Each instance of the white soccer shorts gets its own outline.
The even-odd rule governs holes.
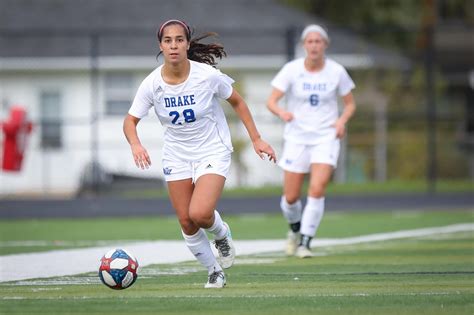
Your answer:
[[[201,161],[192,162],[186,161],[177,161],[163,160],[163,173],[166,181],[173,181],[187,179],[191,178],[194,183],[197,181],[200,176],[207,174],[216,174],[227,178],[230,171],[231,161],[231,154],[223,156],[212,156]]]
[[[314,145],[297,144],[286,141],[284,147],[283,154],[278,164],[283,170],[296,173],[310,173],[311,164],[319,163],[320,164],[326,164],[336,167],[340,149],[340,139],[334,139],[336,140],[325,142],[320,144]]]

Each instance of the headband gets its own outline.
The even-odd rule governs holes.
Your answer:
[[[326,41],[329,44],[330,41],[326,31],[320,26],[315,24],[310,25],[306,26],[302,33],[301,38],[302,41],[305,41],[304,40],[308,34],[312,32],[316,32],[320,34]]]
[[[187,35],[187,37],[189,40],[191,33],[189,26],[184,22],[180,20],[175,19],[171,19],[163,23],[159,29],[157,36],[160,39],[162,36],[162,32],[165,27],[169,24],[172,23],[177,23],[181,25],[185,28]]]

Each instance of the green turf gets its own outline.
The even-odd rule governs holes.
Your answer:
[[[398,180],[391,180],[382,183],[378,182],[330,183],[327,189],[327,196],[337,195],[372,194],[401,194],[424,193],[429,190],[428,182],[421,180],[404,181]],[[246,197],[253,196],[257,197],[266,196],[280,196],[282,191],[282,186],[271,186],[268,185],[261,187],[226,188],[223,193],[223,197]],[[472,181],[468,180],[439,180],[434,187],[435,191],[441,193],[459,193],[474,192],[474,185]],[[167,198],[167,189],[158,190],[154,189],[146,190],[141,189],[140,191],[134,190],[123,191],[121,195],[125,197],[140,198]],[[306,191],[307,187],[306,181],[301,191]]]
[[[70,277],[47,279],[40,282],[29,281],[0,284],[0,310],[2,314],[201,314],[269,314],[274,315],[307,314],[472,314],[474,307],[474,235],[471,231],[426,237],[323,248],[314,251],[320,256],[308,259],[287,258],[278,253],[238,258],[236,265],[227,271],[228,286],[221,290],[206,290],[202,288],[206,274],[195,261],[172,265],[156,265],[143,268],[140,278],[131,288],[121,291],[113,291],[100,284],[96,275],[91,273]]]
[[[379,182],[365,182],[343,183],[337,183],[331,182],[327,189],[327,196],[336,195],[372,194],[370,195],[383,194],[399,194],[422,193],[427,192],[429,188],[426,181],[409,181],[392,180],[381,183]],[[265,186],[260,188],[235,188],[225,189],[224,196],[234,197],[235,196],[280,196],[283,188],[279,186]],[[466,180],[441,180],[436,183],[435,187],[435,191],[441,193],[453,193],[474,192],[474,185],[472,181]],[[301,191],[306,191],[307,187],[306,181]]]
[[[77,219],[20,220],[6,220],[0,221],[0,254],[7,254],[100,245],[95,241],[140,240],[159,240],[182,239],[180,228],[175,217],[143,217],[141,218],[111,218]],[[458,211],[436,211],[346,212],[327,212],[324,217],[317,237],[329,238],[338,237],[348,237],[373,233],[425,227],[442,226],[455,223],[474,222],[474,211],[470,210]],[[285,237],[287,226],[280,213],[266,214],[234,216],[224,216],[225,220],[231,225],[233,234],[236,239],[280,239]]]

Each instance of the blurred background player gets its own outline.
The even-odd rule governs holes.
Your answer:
[[[340,146],[340,139],[344,136],[347,123],[356,110],[355,102],[351,91],[355,86],[344,67],[324,55],[330,41],[326,31],[320,25],[309,25],[302,31],[301,40],[306,54],[306,58],[300,58],[287,62],[271,82],[273,88],[267,102],[268,109],[286,123],[284,131],[284,147],[283,154],[278,164],[284,171],[284,187],[280,205],[283,213],[290,226],[286,251],[288,255],[296,255],[300,257],[311,257],[310,242],[316,233],[324,212],[325,190],[337,163]],[[303,210],[300,197],[304,176],[310,173],[307,201]],[[337,97],[342,96],[344,106],[343,113],[339,116]],[[278,105],[282,96],[286,97],[286,109]]]
[[[229,129],[219,99],[226,99],[234,109],[246,128],[256,153],[263,159],[265,153],[270,160],[276,162],[274,151],[266,142],[262,140],[246,103],[236,90],[232,87],[233,80],[213,67],[216,57],[221,58],[226,55],[222,46],[217,44],[201,44],[199,40],[215,34],[209,33],[200,37],[191,39],[191,30],[187,24],[179,20],[170,20],[162,24],[157,34],[161,54],[164,58],[164,64],[160,66],[144,79],[139,88],[128,114],[125,118],[123,129],[130,146],[137,167],[144,169],[151,165],[151,160],[146,150],[140,142],[137,132],[137,125],[152,107],[165,129],[162,160],[164,176],[167,182],[170,200],[176,212],[186,244],[198,261],[208,269],[208,281],[205,288],[223,288],[227,282],[222,268],[229,268],[233,263],[235,252],[229,227],[215,209],[230,169],[232,146]],[[220,257],[220,265],[213,254],[205,231],[214,235],[216,247]]]

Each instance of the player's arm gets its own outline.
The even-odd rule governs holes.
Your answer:
[[[354,98],[352,92],[349,92],[349,93],[342,97],[344,105],[343,111],[341,115],[335,123],[336,133],[337,138],[341,138],[345,135],[346,125],[350,119],[354,114],[356,110],[356,106]]]
[[[274,162],[276,162],[276,156],[274,151],[270,145],[263,140],[261,138],[249,109],[245,101],[234,88],[231,96],[227,100],[241,120],[245,127],[253,144],[254,149],[259,156],[264,160],[264,154],[268,155],[269,159]]]
[[[127,140],[130,145],[135,163],[139,168],[143,169],[147,168],[151,166],[151,160],[146,149],[142,145],[138,136],[137,130],[137,126],[140,120],[140,118],[135,117],[129,114],[127,114],[124,120],[123,127],[123,131]]]
[[[273,88],[271,93],[267,101],[267,107],[273,114],[277,116],[281,119],[286,122],[291,121],[293,118],[293,114],[280,107],[278,104],[279,100],[283,97],[285,93],[279,90],[280,89]]]

